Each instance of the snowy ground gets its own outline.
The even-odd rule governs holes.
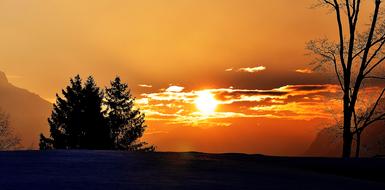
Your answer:
[[[385,189],[385,159],[371,159],[349,160],[317,158],[297,158],[267,157],[255,155],[229,154],[175,153],[135,153],[104,151],[51,151],[47,152],[29,151],[21,151],[19,152],[0,152],[0,189],[51,189],[55,190],[64,189],[190,189],[329,189]]]

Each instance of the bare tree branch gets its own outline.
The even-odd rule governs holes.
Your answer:
[[[364,73],[364,77],[365,76],[369,74],[378,66],[382,63],[383,63],[384,59],[385,61],[385,56],[380,59],[372,66]]]
[[[333,59],[334,69],[336,74],[340,87],[342,90],[343,91],[344,91],[344,87],[342,81],[338,68],[337,63],[335,58]]]
[[[339,43],[331,43],[327,40],[314,42],[307,48],[317,55],[316,59],[320,65],[327,62],[332,64],[340,86],[343,91],[343,157],[350,157],[352,145],[352,141],[355,133],[357,136],[357,143],[362,131],[374,121],[385,119],[385,114],[378,115],[377,105],[379,100],[370,108],[373,110],[367,110],[361,117],[361,109],[356,110],[356,105],[360,100],[361,88],[364,88],[364,79],[372,79],[383,80],[385,77],[378,76],[373,73],[374,69],[378,68],[385,60],[385,29],[384,18],[381,16],[380,7],[382,0],[372,0],[374,7],[371,17],[371,22],[367,32],[359,33],[357,28],[360,14],[360,9],[362,5],[361,0],[322,0],[320,6],[330,6],[335,13],[338,29]],[[341,16],[341,11],[347,14]],[[380,99],[383,97],[384,91],[379,98]],[[354,127],[356,131],[352,131]]]
[[[354,14],[353,13],[354,20],[354,25],[357,25],[359,15],[361,3],[361,0],[356,1],[358,2],[354,1],[353,0]]]
[[[332,2],[328,0],[324,0],[325,3],[330,5],[334,8],[336,8],[336,5],[334,4],[335,2],[335,0],[333,4]]]
[[[374,79],[385,80],[385,77],[373,76],[367,76],[364,78],[370,79]]]
[[[365,121],[362,127],[360,128],[363,129],[367,128],[371,124],[376,121],[381,120],[384,116],[385,118],[385,113],[384,113],[381,115],[372,120],[372,118],[382,98],[385,92],[385,88],[384,88],[378,97],[370,112],[369,113],[369,114],[365,120]]]
[[[369,65],[372,61],[382,49],[383,45],[385,44],[385,40],[382,40],[380,45],[375,51],[367,62],[365,67],[369,66]]]
[[[372,22],[370,28],[369,34],[367,39],[366,48],[364,52],[361,64],[359,71],[359,73],[355,81],[354,89],[353,93],[351,97],[350,109],[353,109],[355,106],[358,94],[361,84],[364,79],[365,75],[364,73],[366,66],[367,60],[372,42],[377,22],[380,5],[381,1],[380,0],[376,0],[375,5],[375,9],[373,15]]]
[[[381,42],[385,41],[385,33],[382,37],[376,40],[371,44],[370,48]],[[353,56],[353,59],[357,57],[362,53],[365,51],[366,47],[365,47],[361,49]]]
[[[338,27],[339,32],[340,46],[340,57],[341,63],[343,70],[343,71],[345,74],[347,70],[345,61],[344,56],[344,39],[343,28],[341,16],[340,9],[340,7],[337,0],[334,0],[334,6],[333,6],[336,12],[336,15]],[[324,0],[327,2],[329,1]]]

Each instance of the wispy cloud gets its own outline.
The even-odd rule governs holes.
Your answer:
[[[305,68],[306,69],[299,69],[295,70],[295,72],[299,73],[308,74],[314,73],[313,72],[313,70]]]
[[[140,84],[137,86],[145,88],[152,88],[153,86],[152,85],[144,84]]]
[[[164,91],[169,92],[180,92],[184,90],[184,87],[178,86],[171,86],[169,87]]]
[[[240,68],[236,69],[232,68],[225,69],[225,72],[241,72],[254,73],[266,70],[267,68],[264,66],[258,66],[254,67],[248,67]]]
[[[244,72],[253,73],[262,71],[266,70],[266,67],[264,66],[256,66],[258,67],[253,67],[239,68],[238,71],[240,72]]]

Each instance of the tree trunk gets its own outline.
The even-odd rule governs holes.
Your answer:
[[[342,157],[345,158],[350,158],[351,154],[352,140],[352,135],[350,131],[346,131],[344,128],[343,137],[343,153]]]
[[[359,158],[360,154],[360,150],[361,138],[361,132],[359,131],[357,131],[357,137],[356,148],[355,157],[358,158]]]
[[[343,152],[342,157],[345,158],[350,158],[351,154],[352,145],[353,135],[351,131],[351,123],[352,113],[350,109],[349,108],[349,93],[345,94],[347,93],[345,91],[344,100],[344,117],[343,136]]]

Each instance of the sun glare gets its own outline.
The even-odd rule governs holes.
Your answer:
[[[209,115],[214,113],[216,108],[218,104],[217,100],[215,99],[213,94],[208,91],[200,91],[199,93],[198,91],[198,96],[195,102],[197,108],[201,113],[205,115]]]

